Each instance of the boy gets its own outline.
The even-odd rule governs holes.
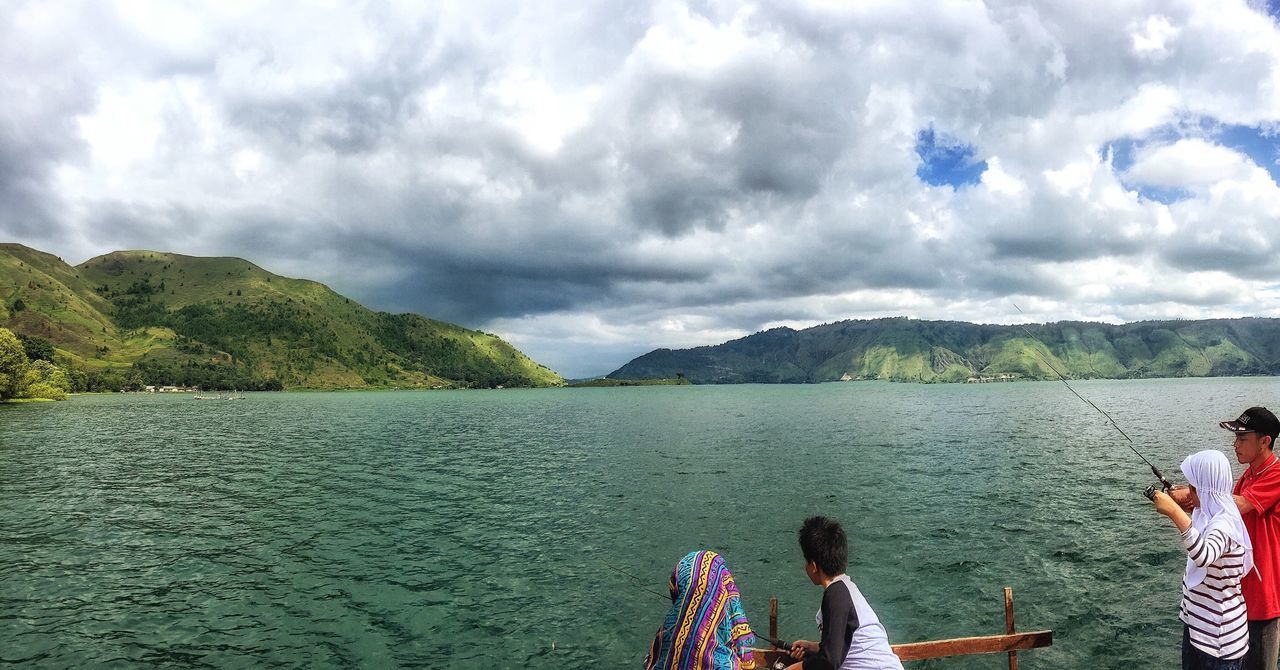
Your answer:
[[[821,634],[821,642],[798,640],[793,643],[791,656],[803,662],[793,664],[788,670],[838,669],[843,670],[902,670],[901,662],[891,650],[885,629],[856,586],[845,573],[848,553],[846,534],[838,522],[827,517],[815,516],[806,520],[799,532],[799,542],[806,562],[805,570],[813,584],[824,587],[821,608],[816,618]]]

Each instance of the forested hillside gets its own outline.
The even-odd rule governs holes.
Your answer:
[[[1259,318],[1140,322],[1120,325],[1082,322],[1062,322],[1025,327],[892,318],[844,321],[801,330],[776,328],[722,344],[683,350],[658,349],[635,359],[608,376],[617,379],[663,378],[682,374],[695,383],[799,383],[834,381],[842,378],[926,382],[959,382],[990,378],[1055,379],[1051,365],[1073,378],[1128,378],[1280,374],[1280,320]]]
[[[72,267],[57,257],[14,244],[0,244],[0,324],[23,336],[49,342],[80,384],[86,387],[149,384],[197,385],[206,388],[300,388],[548,386],[564,383],[556,373],[536,363],[497,336],[411,314],[374,312],[315,282],[275,275],[241,259],[193,257],[152,251],[117,251]]]

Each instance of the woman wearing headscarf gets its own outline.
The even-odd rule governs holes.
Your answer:
[[[645,670],[711,670],[734,669],[750,670],[756,668],[750,648],[755,639],[741,605],[739,590],[722,557],[711,551],[695,551],[686,555],[676,564],[669,583],[672,605],[661,628],[657,632],[645,661]]]
[[[1153,499],[1157,510],[1171,519],[1181,533],[1182,543],[1188,554],[1183,581],[1180,618],[1184,623],[1181,666],[1185,670],[1238,670],[1241,666],[1249,644],[1246,610],[1240,587],[1241,578],[1253,568],[1253,550],[1239,511],[1231,495],[1233,481],[1228,460],[1221,452],[1209,450],[1193,454],[1183,461],[1181,468],[1190,486],[1190,497],[1195,506],[1190,518],[1172,498],[1162,492],[1156,492]]]

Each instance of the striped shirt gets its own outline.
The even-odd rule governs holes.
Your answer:
[[[1181,536],[1189,557],[1195,565],[1206,568],[1206,575],[1203,581],[1192,589],[1184,584],[1179,618],[1188,626],[1190,640],[1193,646],[1211,656],[1222,659],[1236,659],[1244,656],[1249,644],[1246,608],[1240,585],[1244,570],[1244,549],[1216,527],[1203,536],[1196,528],[1190,527]]]

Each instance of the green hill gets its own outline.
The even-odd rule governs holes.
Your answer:
[[[613,379],[667,378],[682,374],[694,383],[815,383],[844,378],[923,382],[959,382],[982,378],[1057,379],[1053,367],[1073,378],[1128,378],[1280,374],[1280,319],[1249,318],[1190,321],[1152,321],[1118,325],[1082,322],[1061,322],[1023,327],[889,318],[837,322],[800,331],[781,327],[718,345],[682,350],[659,349],[639,357],[609,375]]]
[[[497,336],[414,315],[374,312],[315,282],[278,276],[238,258],[205,258],[150,251],[117,251],[72,267],[57,257],[16,244],[0,244],[0,326],[53,343],[62,362],[89,375],[117,375],[150,384],[187,384],[215,388],[307,388],[547,386],[564,384],[558,374],[536,363]]]

